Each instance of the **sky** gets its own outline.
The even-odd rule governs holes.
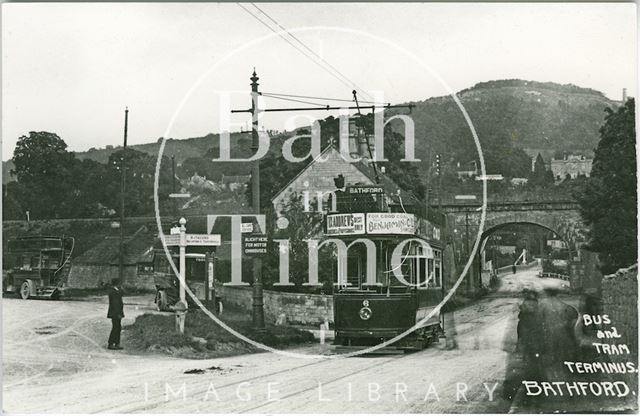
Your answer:
[[[349,99],[355,84],[360,100],[382,93],[381,101],[398,103],[444,95],[489,80],[514,78],[572,84],[597,90],[618,101],[626,87],[630,96],[637,96],[637,42],[635,5],[630,3],[539,4],[359,3],[294,4],[257,3],[258,9],[251,4],[213,3],[66,3],[6,3],[2,5],[2,160],[10,159],[17,139],[31,131],[56,132],[74,152],[123,143],[124,108],[129,106],[129,144],[148,143],[162,137],[189,138],[221,130],[227,117],[232,131],[247,123],[247,114],[229,114],[229,109],[250,107],[249,78],[255,66],[262,92]],[[315,111],[306,113],[265,113],[260,123],[267,128],[279,130],[309,123],[306,117],[321,118],[336,112]],[[265,98],[261,104],[269,107],[308,106],[302,103]],[[285,35],[290,43],[272,32],[265,24],[277,30],[285,28],[303,43]]]

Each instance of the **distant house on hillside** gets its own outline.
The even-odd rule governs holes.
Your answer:
[[[476,176],[478,173],[477,162],[474,160],[467,163],[461,165],[460,161],[457,164],[457,169],[456,171],[458,178],[464,178]]]
[[[562,159],[552,159],[551,164],[551,170],[556,181],[561,181],[568,177],[574,179],[580,176],[584,176],[589,177],[592,169],[593,160],[583,155],[576,155],[564,154]]]
[[[251,179],[251,175],[234,175],[228,176],[223,174],[221,181],[224,186],[233,191],[246,187]]]
[[[72,288],[98,288],[110,283],[111,279],[119,277],[119,252],[120,242],[119,237],[107,236],[102,241],[73,260],[72,266],[68,280],[68,286]],[[150,231],[146,226],[142,226],[132,235],[125,238],[124,263],[124,288],[153,289],[154,285],[152,270],[150,266],[151,259],[150,255],[157,233]]]

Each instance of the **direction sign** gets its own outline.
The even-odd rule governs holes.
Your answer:
[[[180,235],[178,234],[174,234],[166,235],[165,233],[164,238],[165,244],[168,246],[178,246],[180,243]]]
[[[217,246],[221,245],[221,238],[219,234],[186,234],[186,246]],[[180,246],[180,234],[171,234],[169,235],[164,235],[164,239],[167,246]]]
[[[186,242],[188,246],[217,246],[221,245],[221,238],[219,234],[186,234]]]

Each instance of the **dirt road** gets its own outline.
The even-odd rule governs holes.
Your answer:
[[[415,354],[326,359],[296,359],[271,353],[264,353],[207,360],[187,360],[152,354],[135,355],[122,351],[105,350],[109,326],[104,298],[87,301],[27,301],[5,298],[3,302],[3,407],[6,412],[122,413],[131,412],[174,413],[207,412],[211,413],[248,412],[378,413],[507,412],[512,403],[501,395],[509,358],[515,347],[518,295],[524,286],[547,284],[562,286],[565,282],[552,279],[538,280],[534,270],[506,276],[502,279],[501,295],[487,298],[447,316],[446,325],[455,324],[455,332],[449,326],[449,334],[456,333],[457,348],[448,350],[445,340]],[[125,327],[137,315],[153,308],[148,297],[125,298]],[[330,353],[328,346],[319,344],[296,349],[297,352]]]

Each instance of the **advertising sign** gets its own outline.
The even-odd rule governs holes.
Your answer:
[[[397,213],[368,213],[366,217],[366,230],[367,234],[407,234],[411,235],[415,233],[416,227],[415,214]]]
[[[326,222],[326,235],[349,235],[364,234],[365,232],[364,226],[365,222],[365,213],[350,213],[348,214],[333,214],[327,215]]]

